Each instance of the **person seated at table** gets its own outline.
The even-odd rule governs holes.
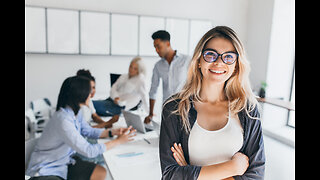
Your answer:
[[[93,104],[96,109],[97,114],[101,116],[106,116],[111,115],[113,116],[122,114],[121,113],[122,108],[127,111],[137,106],[137,105],[141,100],[141,106],[145,113],[148,113],[149,110],[148,105],[148,93],[146,89],[145,76],[146,70],[141,58],[139,57],[134,57],[131,62],[128,70],[128,74],[122,74],[116,81],[112,86],[110,92],[110,97],[104,100],[93,101]]]
[[[96,91],[95,87],[96,83],[95,84],[95,79],[91,74],[90,70],[81,69],[77,71],[76,75],[78,76],[82,76],[87,78],[90,79],[91,90],[90,94],[90,98],[88,106],[81,106],[83,113],[84,118],[88,123],[90,126],[92,122],[94,122],[98,124],[91,127],[98,128],[111,128],[114,121],[114,117],[107,121],[102,120],[100,116],[97,114],[92,102],[92,98],[94,97]],[[93,162],[100,165],[105,165],[105,161],[102,154],[92,158],[89,158],[76,152],[75,156],[79,156],[82,160],[86,161]],[[85,138],[89,143],[94,144],[98,143],[97,139],[94,139],[85,137]]]
[[[31,155],[27,170],[26,175],[31,176],[31,180],[55,179],[59,180],[64,179],[72,180],[87,179],[99,179],[104,180],[106,176],[106,171],[104,167],[91,162],[84,161],[74,156],[76,152],[89,157],[94,157],[116,146],[133,140],[133,136],[135,136],[135,130],[131,127],[108,130],[100,128],[92,128],[84,119],[81,107],[89,103],[91,87],[89,79],[79,76],[72,76],[64,80],[59,93],[56,111],[48,122]],[[114,139],[105,143],[91,144],[82,136],[93,138],[103,138],[112,136],[117,134],[117,138]]]
[[[112,118],[105,122],[105,121],[101,119],[101,117],[97,114],[93,104],[92,102],[92,98],[94,97],[96,90],[95,88],[96,86],[95,78],[94,78],[89,70],[81,69],[77,71],[76,75],[79,76],[83,76],[89,78],[90,80],[91,89],[90,96],[89,106],[83,106],[84,110],[84,114],[85,120],[90,124],[92,121],[98,124],[91,127],[99,128],[103,128],[103,127],[107,128],[111,128],[113,123],[117,121],[119,117],[119,115],[116,115],[112,117]]]

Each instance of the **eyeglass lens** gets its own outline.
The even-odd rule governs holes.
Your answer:
[[[219,58],[217,57],[221,56],[221,58],[225,64],[229,64],[230,65],[234,63],[237,58],[237,54],[232,52],[226,52],[222,54],[218,54],[218,53],[212,50],[206,50],[205,52],[204,50],[203,56],[205,61],[210,63],[214,62]]]

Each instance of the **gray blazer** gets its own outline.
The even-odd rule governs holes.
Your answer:
[[[179,166],[175,160],[170,149],[174,142],[181,143],[186,161],[190,165],[188,147],[188,142],[189,134],[186,134],[183,128],[179,115],[173,114],[171,112],[177,109],[179,100],[172,101],[164,106],[162,111],[161,132],[160,130],[159,150],[162,174],[162,179],[165,180],[169,179],[174,180],[180,179],[187,180],[196,180],[198,177],[202,166],[186,165],[188,166]],[[241,176],[234,176],[234,179],[239,180],[260,180],[264,179],[265,163],[265,159],[264,146],[261,123],[260,120],[257,120],[249,118],[244,109],[237,114],[243,128],[243,146],[239,151],[248,156],[249,160],[249,166],[245,173]],[[191,102],[191,107],[189,113],[189,121],[192,129],[197,116],[197,112]],[[249,114],[253,117],[260,117],[257,107]]]

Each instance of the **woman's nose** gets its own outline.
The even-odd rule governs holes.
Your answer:
[[[213,64],[224,63],[222,59],[222,56],[219,56],[215,62],[213,62],[215,63]]]

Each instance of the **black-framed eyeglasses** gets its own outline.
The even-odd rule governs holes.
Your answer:
[[[232,65],[237,59],[238,57],[238,53],[231,51],[225,52],[221,54],[220,54],[213,49],[211,49],[207,48],[209,49],[204,49],[202,52],[203,57],[206,62],[210,63],[214,62],[221,56],[222,61],[226,64],[228,65]]]

